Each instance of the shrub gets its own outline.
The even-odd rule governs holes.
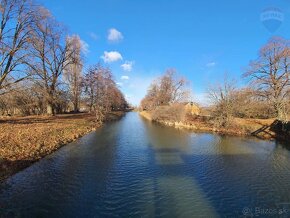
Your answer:
[[[176,122],[180,122],[185,120],[186,112],[184,105],[180,104],[171,104],[173,105],[163,106],[158,107],[153,111],[152,116],[152,120],[155,121],[163,121]]]

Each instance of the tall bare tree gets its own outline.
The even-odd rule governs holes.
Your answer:
[[[263,97],[269,100],[272,104],[276,112],[278,119],[283,120],[287,119],[287,115],[286,111],[287,107],[287,99],[290,93],[290,73],[289,69],[290,65],[290,46],[289,41],[282,38],[273,38],[260,50],[258,58],[250,63],[249,70],[243,75],[251,79],[251,83],[256,89],[258,94]]]
[[[115,109],[123,109],[126,107],[127,103],[123,95],[117,86],[113,79],[113,77],[110,69],[102,67],[100,64],[90,67],[88,71],[84,77],[83,83],[85,88],[85,93],[87,94],[89,103],[90,111],[95,112],[98,120],[101,121],[108,112]]]
[[[73,52],[71,48],[70,42],[65,42],[64,31],[61,25],[55,21],[53,17],[49,16],[37,23],[37,30],[33,32],[33,58],[31,62],[30,67],[33,72],[36,83],[44,90],[47,107],[47,114],[51,115],[55,114],[55,107],[59,85],[61,84],[60,78],[64,70],[70,63],[71,57],[70,57]]]
[[[21,81],[27,77],[27,73],[25,65],[28,57],[31,43],[31,35],[33,30],[34,32],[35,22],[39,19],[38,14],[39,8],[33,5],[30,0],[1,0],[0,5],[0,93],[3,93],[5,88],[11,88],[12,85]]]
[[[69,86],[70,95],[74,108],[74,112],[78,112],[79,110],[80,102],[81,88],[82,78],[82,74],[83,62],[81,53],[82,51],[82,43],[80,38],[78,35],[74,35],[70,37],[67,37],[67,42],[70,46],[67,52],[68,52],[69,57],[67,61],[69,62],[65,69],[64,77]]]

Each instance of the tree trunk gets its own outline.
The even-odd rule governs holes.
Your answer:
[[[277,119],[281,121],[285,121],[287,117],[286,108],[284,104],[280,102],[277,103],[276,102],[274,106],[276,111],[277,117]]]
[[[47,114],[50,115],[54,115],[55,114],[54,111],[54,107],[52,103],[47,103]]]
[[[79,112],[79,101],[77,97],[75,97],[74,102],[74,111],[75,113]]]

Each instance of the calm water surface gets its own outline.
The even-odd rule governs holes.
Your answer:
[[[244,215],[258,215],[262,217],[273,216],[290,217],[290,152],[282,146],[273,142],[234,137],[228,137],[210,134],[197,134],[156,125],[144,120],[136,113],[127,114],[121,121],[108,124],[94,132],[67,146],[12,177],[0,186],[0,217],[131,217],[240,217]]]

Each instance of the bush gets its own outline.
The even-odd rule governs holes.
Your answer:
[[[276,116],[274,108],[268,103],[270,102],[260,101],[256,100],[256,101],[237,103],[235,106],[234,111],[234,115],[235,117],[244,118],[252,118],[265,119],[272,118]]]
[[[174,104],[173,105],[163,106],[158,107],[153,111],[152,116],[152,120],[155,121],[162,121],[177,122],[181,122],[185,120],[186,115],[186,111],[183,104]]]

